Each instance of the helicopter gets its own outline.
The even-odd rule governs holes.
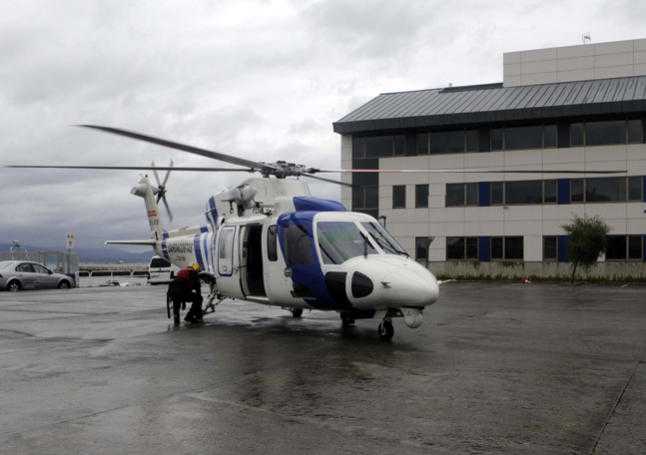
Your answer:
[[[150,230],[150,238],[141,240],[109,240],[107,245],[142,245],[152,247],[156,253],[178,267],[187,267],[197,263],[202,271],[200,275],[210,286],[208,304],[212,307],[227,299],[242,300],[281,307],[290,311],[295,318],[301,318],[304,309],[339,312],[343,327],[352,326],[357,319],[379,319],[378,332],[381,339],[390,340],[394,336],[393,319],[402,317],[406,326],[415,329],[423,323],[423,311],[438,300],[440,283],[429,269],[413,259],[389,232],[373,217],[364,213],[348,211],[340,202],[313,196],[305,178],[349,186],[353,184],[317,175],[326,174],[378,172],[425,173],[602,174],[627,172],[620,170],[587,171],[573,170],[412,169],[398,170],[370,169],[320,169],[283,161],[259,162],[119,128],[88,124],[79,126],[197,155],[235,165],[239,167],[188,167],[164,166],[130,166],[36,165],[8,165],[3,167],[41,169],[152,170],[156,185],[144,174],[130,192],[134,195],[143,198]],[[161,222],[159,204],[163,204],[170,222],[173,216],[166,198],[167,184],[171,171],[200,172],[240,172],[260,175],[246,179],[236,186],[208,197],[203,225],[166,230]],[[167,171],[161,180],[158,171]]]

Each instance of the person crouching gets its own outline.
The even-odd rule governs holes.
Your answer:
[[[196,262],[190,267],[186,267],[177,272],[171,283],[171,294],[174,301],[181,302],[191,302],[191,306],[185,317],[185,321],[193,323],[202,322],[203,318],[202,304],[203,300],[201,293],[201,284],[199,276],[200,267]]]

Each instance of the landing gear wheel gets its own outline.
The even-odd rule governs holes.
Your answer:
[[[9,283],[7,287],[7,290],[11,292],[17,292],[21,290],[21,287],[19,282],[17,281],[13,281]]]
[[[394,334],[394,329],[391,321],[389,320],[384,320],[383,322],[379,324],[378,328],[378,332],[381,339],[385,341],[387,341],[391,340]]]
[[[303,309],[301,308],[296,308],[291,310],[292,316],[297,319],[301,318],[303,313]]]

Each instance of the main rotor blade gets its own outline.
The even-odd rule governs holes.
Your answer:
[[[252,173],[257,171],[256,169],[248,168],[205,167],[176,167],[164,166],[160,167],[144,166],[99,166],[53,165],[5,165],[4,168],[42,169],[83,169],[106,170],[157,170],[199,172],[247,172]]]
[[[167,212],[168,217],[170,222],[172,222],[173,218],[173,216],[168,203],[165,196],[161,198]]]
[[[304,173],[299,175],[310,178],[318,180],[341,185],[350,187],[354,187],[355,186],[350,183],[344,182],[332,179],[322,177],[313,175],[311,174],[306,174]]]
[[[154,160],[152,163],[151,161],[151,166],[153,169],[154,176],[158,187],[162,185],[157,171],[155,167],[155,165]]]
[[[170,169],[167,171],[163,181],[162,186],[164,186],[165,187],[167,182],[169,178],[170,173]],[[172,169],[174,164],[172,158],[170,161],[169,167]]]
[[[180,143],[123,129],[98,125],[84,124],[78,126],[127,137],[134,139],[159,145],[165,147],[175,149],[240,166],[249,167],[259,170],[266,169],[276,169],[274,166],[230,155]]]
[[[618,174],[627,173],[627,170],[585,170],[575,169],[577,170],[567,169],[558,170],[514,169],[505,170],[501,169],[403,169],[399,170],[391,169],[326,169],[322,170],[317,170],[317,173],[427,173],[431,174],[438,173],[444,174],[445,173],[453,174],[468,173],[494,173],[498,174],[502,173],[519,174]]]

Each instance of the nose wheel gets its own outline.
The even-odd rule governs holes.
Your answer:
[[[382,340],[387,341],[391,340],[394,334],[394,330],[391,319],[385,319],[378,325],[378,331],[379,335]]]

